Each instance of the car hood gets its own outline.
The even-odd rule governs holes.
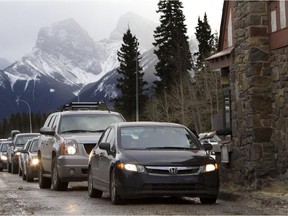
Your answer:
[[[20,146],[16,146],[14,150],[15,151],[19,151],[23,149],[24,145]]]
[[[67,140],[69,139],[73,139],[77,141],[79,143],[97,143],[99,139],[102,134],[103,133],[75,133],[77,134],[73,133],[75,134],[67,134],[63,135],[62,133],[62,137]]]
[[[171,165],[188,166],[203,165],[209,163],[213,163],[216,161],[208,155],[206,153],[204,150],[192,150],[194,151],[188,150],[143,150],[127,150],[125,151],[129,156],[129,158],[134,159],[136,163],[137,162],[142,165],[155,166]]]

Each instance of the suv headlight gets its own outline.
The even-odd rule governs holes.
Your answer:
[[[61,154],[66,155],[73,155],[77,154],[77,141],[75,140],[66,140],[62,142],[61,147]]]
[[[15,155],[18,156],[22,153],[20,152],[15,152]]]
[[[3,155],[1,155],[1,159],[2,161],[6,161],[7,160],[7,156]]]

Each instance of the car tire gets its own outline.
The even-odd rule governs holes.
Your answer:
[[[123,204],[123,200],[121,196],[118,194],[116,186],[115,177],[115,173],[116,172],[112,171],[110,177],[110,197],[112,204],[117,205]]]
[[[52,173],[51,177],[52,181],[52,189],[56,191],[63,191],[67,190],[68,186],[68,182],[62,182],[60,178],[59,177],[57,167],[57,158],[54,158],[52,164]]]
[[[14,160],[12,160],[11,167],[11,173],[13,174],[17,174],[18,172],[18,168],[17,170],[18,166],[14,163]]]
[[[21,168],[20,169],[20,165],[18,169],[18,174],[19,176],[23,176],[23,172]],[[22,165],[22,167],[23,167],[23,166]]]
[[[97,189],[93,188],[93,181],[92,177],[91,168],[89,168],[88,173],[88,193],[91,198],[101,198],[103,193],[104,192]]]
[[[26,181],[28,182],[32,182],[33,180],[33,178],[31,178],[29,172],[30,174],[29,167],[27,167],[26,170]],[[24,176],[24,173],[23,174]]]
[[[212,197],[208,198],[204,197],[206,198],[201,197],[203,198],[200,197],[200,200],[201,204],[215,204],[217,199],[217,197]]]
[[[27,177],[23,171],[22,175],[22,179],[23,181],[26,180]]]
[[[11,165],[7,160],[7,172],[10,173],[11,173]]]
[[[38,182],[39,186],[41,189],[50,188],[51,186],[51,178],[48,178],[43,176],[44,172],[42,166],[42,165],[43,164],[39,163],[38,172]]]

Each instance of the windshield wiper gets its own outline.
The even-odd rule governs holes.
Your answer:
[[[77,129],[73,130],[62,131],[62,133],[86,133],[84,132],[89,133],[97,133],[101,132],[101,133],[105,131],[106,130],[88,130],[78,129],[76,130]]]
[[[178,147],[174,146],[176,147],[170,147],[167,146],[163,147],[147,147],[146,149],[150,150],[157,149],[179,149],[182,150],[180,149],[187,150],[192,150],[192,148],[186,147]]]

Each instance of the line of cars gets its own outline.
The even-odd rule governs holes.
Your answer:
[[[112,204],[121,204],[131,198],[161,196],[184,196],[199,197],[202,204],[216,203],[219,189],[219,174],[218,163],[207,153],[212,149],[212,145],[207,143],[201,144],[193,133],[183,125],[170,123],[150,122],[126,122],[122,115],[116,112],[93,110],[95,104],[73,103],[64,111],[56,112],[49,115],[39,133],[29,139],[23,144],[21,149],[15,142],[21,133],[15,133],[12,142],[14,157],[17,155],[19,167],[11,162],[11,172],[19,174],[25,180],[32,181],[34,177],[38,177],[39,188],[51,188],[57,191],[65,191],[68,187],[69,182],[78,181],[88,181],[88,193],[91,198],[100,198],[104,192],[109,192]],[[6,165],[8,172],[10,165]]]

